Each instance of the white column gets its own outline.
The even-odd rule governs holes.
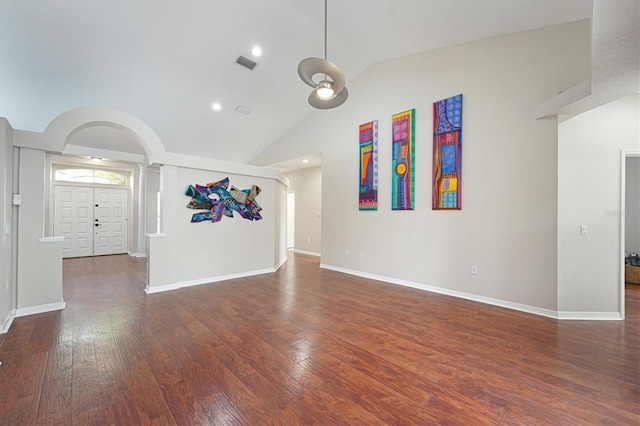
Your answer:
[[[138,164],[139,171],[138,180],[138,189],[137,193],[138,207],[137,230],[138,230],[137,237],[137,251],[139,255],[146,254],[147,250],[146,249],[146,181],[145,176],[146,166],[142,164]]]

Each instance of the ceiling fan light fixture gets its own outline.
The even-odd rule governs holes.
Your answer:
[[[302,60],[298,66],[298,73],[302,81],[314,89],[308,99],[309,104],[315,108],[320,109],[329,109],[334,108],[344,103],[348,96],[348,92],[345,86],[345,79],[344,75],[338,66],[327,60],[327,0],[324,0],[324,58],[310,57]],[[324,74],[324,79],[317,83],[312,79],[315,74]]]
[[[322,80],[318,85],[315,92],[318,97],[322,99],[329,99],[333,97],[335,93],[334,91],[333,84],[332,82],[326,80]]]
[[[323,99],[318,96],[315,89],[309,96],[308,99],[308,103],[312,106],[317,109],[331,109],[339,106],[343,104],[346,100],[348,96],[348,91],[346,87],[343,90],[328,99]]]

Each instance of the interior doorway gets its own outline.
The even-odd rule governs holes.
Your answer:
[[[84,186],[54,185],[54,235],[64,236],[63,251],[63,258],[128,253],[128,190],[124,188],[103,188]]]
[[[621,319],[625,319],[626,287],[626,271],[625,258],[632,253],[640,253],[640,150],[623,150],[621,153],[621,188],[620,219],[621,233],[620,231],[622,261],[620,300]]]
[[[286,244],[287,249],[295,249],[295,193],[288,193],[287,196],[287,238],[286,236],[287,246]]]

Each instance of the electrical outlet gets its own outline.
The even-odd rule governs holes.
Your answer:
[[[476,266],[471,266],[471,274],[473,275],[477,275],[478,273],[478,267]]]
[[[366,257],[364,255],[364,251],[361,251],[360,253],[360,257],[362,258]]]
[[[345,255],[348,256],[349,256],[349,251],[347,248],[345,251]]]
[[[311,243],[311,238],[309,237],[307,237],[307,243]]]

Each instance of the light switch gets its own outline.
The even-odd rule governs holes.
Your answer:
[[[588,229],[587,225],[581,225],[580,228],[580,234],[581,236],[585,236],[588,235]]]

